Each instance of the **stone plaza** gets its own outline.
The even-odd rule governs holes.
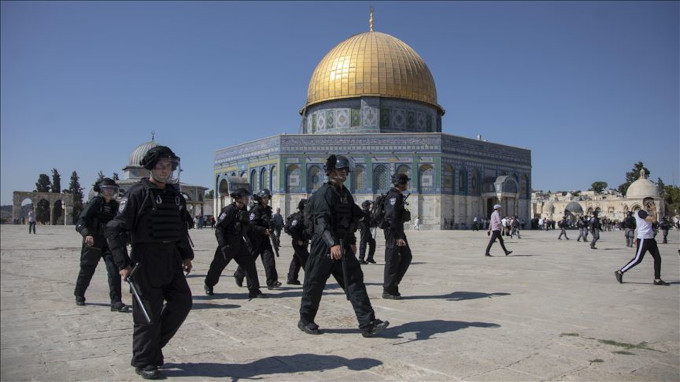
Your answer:
[[[270,298],[248,301],[246,288],[237,288],[231,275],[235,264],[229,264],[211,298],[203,293],[203,281],[217,243],[212,229],[191,230],[195,253],[194,270],[187,278],[194,294],[192,312],[164,351],[166,363],[161,372],[170,379],[186,381],[220,380],[317,381],[528,381],[553,380],[604,381],[680,381],[680,264],[678,231],[671,231],[669,244],[659,244],[663,261],[662,276],[671,286],[652,286],[653,272],[651,255],[625,275],[621,286],[612,273],[633,257],[633,250],[625,247],[622,231],[603,232],[597,251],[574,239],[557,241],[558,231],[523,231],[521,239],[507,239],[506,244],[513,254],[506,257],[495,243],[491,258],[482,256],[488,239],[485,231],[408,231],[414,260],[400,288],[404,300],[381,300],[384,244],[378,239],[377,265],[363,266],[367,288],[377,317],[392,324],[377,338],[362,338],[350,303],[332,278],[328,282],[316,321],[324,333],[318,337],[304,334],[296,327],[302,287],[288,286],[266,292]],[[1,381],[121,381],[141,379],[131,366],[132,315],[110,311],[105,267],[101,262],[86,295],[87,306],[76,307],[73,292],[79,262],[81,238],[71,226],[37,226],[37,235],[28,235],[26,225],[1,225],[1,300]],[[276,267],[283,282],[293,251],[286,235]],[[131,297],[126,291],[124,301],[131,304]],[[259,260],[260,281],[265,279]]]

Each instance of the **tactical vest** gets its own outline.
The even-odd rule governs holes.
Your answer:
[[[184,206],[182,195],[167,188],[163,190],[161,189],[149,188],[146,192],[148,201],[144,203],[145,207],[139,214],[139,223],[137,231],[133,238],[133,242],[160,242],[162,243],[175,242],[180,240],[184,222],[182,218],[182,213]]]
[[[332,186],[330,186],[333,195],[332,216],[332,221],[331,223],[335,230],[340,232],[341,236],[351,231],[353,223],[353,208],[354,204],[352,196],[346,188],[340,190]]]
[[[104,234],[104,229],[107,223],[114,218],[118,208],[118,204],[114,199],[107,203],[103,197],[97,196],[98,200],[95,201],[96,205],[92,206],[97,209],[92,216],[92,219],[88,222],[87,227],[89,234],[103,236]]]

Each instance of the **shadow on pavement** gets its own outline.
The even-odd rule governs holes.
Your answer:
[[[504,292],[485,293],[483,292],[474,292],[458,291],[447,294],[441,295],[407,296],[402,297],[403,300],[420,299],[445,299],[448,301],[458,301],[475,299],[484,298],[490,298],[496,296],[505,296],[510,295],[510,293]]]
[[[242,378],[256,378],[262,375],[321,371],[344,367],[355,371],[366,370],[381,365],[381,361],[369,358],[360,358],[350,359],[332,355],[298,354],[296,355],[268,357],[245,364],[211,363],[181,363],[177,364],[167,363],[162,369],[162,373],[168,377],[184,377],[229,378],[234,382]]]
[[[470,327],[491,328],[498,328],[501,326],[495,323],[479,322],[451,321],[436,320],[412,322],[393,327],[389,327],[379,334],[380,337],[397,339],[405,337],[401,336],[406,333],[415,333],[415,339],[411,339],[407,341],[394,344],[397,345],[411,342],[431,339],[436,334],[456,331]]]

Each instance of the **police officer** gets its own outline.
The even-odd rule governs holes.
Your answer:
[[[633,247],[634,241],[634,232],[636,228],[636,221],[633,215],[633,211],[628,211],[627,215],[623,222],[624,232],[626,240],[626,246]]]
[[[372,202],[367,200],[362,203],[362,211],[363,217],[361,221],[360,241],[359,256],[359,262],[362,264],[375,263],[374,256],[376,246],[376,242],[372,234],[371,229],[375,226],[372,221],[370,209]],[[368,258],[365,261],[366,249],[367,244],[369,248]]]
[[[331,155],[327,160],[324,169],[330,181],[323,185],[315,192],[305,207],[307,214],[311,214],[314,224],[310,255],[305,270],[305,275],[298,328],[307,334],[321,334],[318,325],[314,322],[318,309],[323,290],[331,274],[344,290],[353,307],[363,336],[368,337],[374,336],[387,327],[390,323],[376,319],[363,280],[363,273],[356,257],[356,238],[354,233],[361,215],[360,208],[354,204],[354,200],[350,192],[344,185],[350,169],[350,161],[344,156]]]
[[[567,239],[565,240],[569,240],[568,236],[567,235],[566,229],[568,225],[567,217],[566,214],[558,224],[558,227],[561,229],[559,237],[558,235],[558,240],[561,240],[562,235],[563,236]]]
[[[118,273],[118,269],[115,264],[105,237],[105,225],[114,218],[119,205],[115,198],[118,193],[118,185],[111,178],[104,178],[94,184],[93,190],[99,194],[91,199],[80,214],[75,228],[83,237],[80,264],[80,270],[77,278],[74,292],[76,305],[85,305],[85,294],[100,259],[103,258],[107,269],[111,306],[111,311],[130,312],[131,308],[123,303],[121,297],[121,280]]]
[[[289,271],[287,277],[287,285],[299,285],[301,284],[298,278],[300,269],[305,267],[309,255],[308,246],[309,240],[307,236],[304,224],[304,217],[303,215],[307,199],[302,199],[298,204],[298,211],[289,216],[285,227],[286,232],[292,237],[292,246],[294,250],[294,254],[289,267]]]
[[[106,236],[120,274],[124,279],[129,276],[133,265],[137,264],[134,280],[142,296],[142,300],[151,319],[150,324],[146,321],[138,301],[133,300],[133,353],[131,364],[144,379],[155,379],[161,377],[158,369],[164,362],[162,349],[175,334],[192,308],[192,295],[183,270],[187,274],[191,271],[194,254],[188,236],[188,221],[191,217],[186,210],[186,203],[173,177],[173,172],[178,170],[180,159],[167,146],[157,146],[150,149],[139,163],[150,172],[150,176],[142,179],[128,190],[122,199],[116,217],[107,224]],[[131,256],[127,255],[126,246],[129,238],[132,248]]]
[[[267,285],[268,289],[272,289],[281,286],[281,282],[278,281],[278,275],[275,264],[275,259],[272,247],[270,242],[274,237],[272,222],[272,208],[268,205],[271,198],[271,192],[267,189],[261,189],[254,197],[255,202],[249,213],[250,226],[248,232],[248,237],[253,247],[253,251],[254,260],[261,255],[261,259],[263,264],[267,280]],[[244,269],[239,265],[234,275],[235,280],[238,286],[242,286],[245,275]]]
[[[385,239],[386,241],[384,279],[382,298],[398,300],[402,298],[398,287],[412,260],[412,254],[404,231],[403,223],[410,221],[410,212],[405,207],[403,192],[407,189],[410,179],[406,174],[398,173],[393,175],[391,179],[393,186],[386,195],[384,202],[385,215],[384,219],[387,226],[384,230]]]
[[[671,227],[671,225],[667,217],[663,217],[660,223],[659,224],[659,228],[662,230],[663,234],[663,244],[667,244],[668,243],[667,239],[669,231]]]
[[[580,216],[577,222],[577,227],[579,232],[579,236],[578,236],[577,240],[579,243],[583,237],[583,243],[587,242],[587,222],[585,216]]]
[[[595,246],[596,242],[599,240],[600,236],[599,232],[603,229],[602,228],[600,220],[598,216],[599,211],[594,211],[593,216],[590,220],[590,225],[591,231],[593,238],[590,244],[590,248],[593,249],[597,249]]]
[[[255,265],[255,259],[248,248],[252,247],[246,234],[249,228],[249,216],[246,208],[250,194],[245,188],[239,188],[230,194],[233,202],[221,210],[215,232],[218,244],[212,261],[204,282],[204,288],[207,295],[214,295],[213,287],[218,283],[220,275],[229,262],[233,259],[244,269],[249,291],[249,298],[260,298],[265,296],[260,290],[260,284]]]

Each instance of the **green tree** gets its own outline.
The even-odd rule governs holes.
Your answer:
[[[212,189],[210,190],[205,193],[205,199],[214,199],[214,190]]]
[[[40,174],[39,177],[38,181],[36,183],[36,188],[33,192],[50,192],[51,187],[52,185],[49,177],[45,174]]]
[[[664,198],[665,190],[665,184],[661,178],[657,178],[657,187],[659,194],[662,198]]]
[[[633,167],[632,171],[626,173],[626,182],[620,185],[617,190],[625,196],[629,186],[640,177],[640,169],[644,169],[648,177],[651,172],[644,166],[643,162],[639,161]]]
[[[663,197],[666,204],[666,215],[675,215],[680,214],[680,187],[669,185],[664,187]]]
[[[607,189],[608,185],[608,183],[603,181],[597,181],[591,184],[591,186],[590,191],[594,191],[598,194]]]
[[[51,192],[56,193],[60,193],[61,191],[61,184],[60,186],[61,177],[57,169],[53,167],[52,172],[52,185]]]
[[[119,180],[119,176],[117,172],[115,172],[113,173],[113,177],[112,179],[117,182]]]
[[[61,177],[57,169],[53,167],[52,172],[52,185],[51,192],[56,193],[61,193],[61,187],[60,183],[61,181]],[[52,217],[52,224],[57,224],[58,219],[62,216],[63,211],[62,206],[62,201],[57,201],[54,206]]]
[[[73,195],[74,202],[72,216],[72,222],[75,222],[83,209],[83,189],[80,185],[79,181],[79,177],[76,171],[73,171],[70,180],[69,188],[67,192]]]

